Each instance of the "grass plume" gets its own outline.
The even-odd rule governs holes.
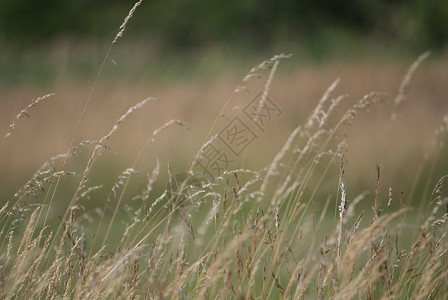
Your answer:
[[[375,190],[365,190],[356,197],[352,197],[352,184],[347,178],[348,156],[344,128],[356,125],[357,118],[376,105],[394,100],[394,109],[405,100],[405,92],[418,66],[429,56],[425,52],[408,70],[395,98],[385,93],[369,93],[341,113],[341,103],[349,100],[347,95],[333,96],[342,79],[336,79],[324,93],[307,120],[301,124],[294,124],[294,129],[266,167],[254,170],[243,167],[225,169],[216,178],[206,179],[197,175],[195,168],[199,154],[218,139],[215,121],[182,177],[174,172],[174,163],[168,163],[166,171],[158,158],[154,157],[155,167],[146,176],[136,167],[147,146],[156,144],[169,127],[179,125],[191,133],[187,123],[174,119],[151,131],[132,165],[116,176],[103,173],[104,183],[92,183],[92,175],[99,167],[97,160],[104,149],[111,150],[107,144],[128,118],[156,98],[148,98],[129,108],[115,123],[110,131],[97,140],[86,140],[73,147],[77,129],[68,151],[50,158],[0,209],[0,298],[5,299],[27,298],[38,299],[240,299],[361,299],[443,298],[448,292],[448,241],[446,233],[448,224],[447,174],[436,180],[428,175],[428,180],[434,188],[423,196],[429,208],[417,212],[406,205],[405,192],[399,192],[384,178],[386,171],[377,165],[377,180],[371,183]],[[256,78],[263,80],[262,95],[257,107],[258,116],[272,91],[274,76],[286,55],[278,55],[266,60],[250,70],[225,103],[217,118],[221,118],[232,97],[248,90],[249,81]],[[436,130],[437,148],[444,149],[448,120],[446,115]],[[8,138],[20,117],[27,116],[29,109],[51,96],[51,94],[36,99],[16,116],[7,133]],[[68,203],[59,203],[56,191],[64,188],[61,183],[64,177],[77,179],[67,184]],[[111,46],[123,35],[126,25],[142,1],[137,1],[123,22]],[[64,215],[57,215],[55,205],[65,206]],[[387,195],[382,192],[383,184],[388,184]],[[381,211],[381,203],[387,203],[387,209]],[[91,99],[91,94],[84,107],[83,115]],[[67,167],[73,158],[72,170]]]

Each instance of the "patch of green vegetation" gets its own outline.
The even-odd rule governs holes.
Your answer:
[[[408,71],[395,99],[383,93],[370,93],[336,117],[331,118],[345,97],[331,97],[339,82],[335,81],[328,89],[306,121],[293,130],[270,164],[259,170],[223,170],[213,176],[210,171],[198,175],[198,160],[208,154],[204,150],[217,138],[210,133],[192,164],[182,175],[173,174],[168,164],[167,176],[161,176],[163,167],[158,161],[152,171],[141,175],[136,167],[144,151],[136,155],[133,165],[125,168],[117,161],[99,158],[110,149],[107,143],[133,114],[153,99],[148,98],[133,106],[123,114],[104,137],[97,141],[85,141],[75,146],[76,131],[68,151],[52,158],[38,170],[26,184],[0,208],[0,296],[5,299],[22,298],[48,299],[57,298],[91,299],[114,298],[190,298],[194,299],[223,298],[274,298],[297,299],[316,297],[320,299],[383,298],[443,298],[448,292],[446,281],[448,270],[448,239],[445,233],[448,225],[448,176],[436,177],[448,130],[448,114],[443,118],[437,132],[438,143],[434,144],[434,164],[423,168],[421,174],[416,174],[414,188],[421,191],[420,180],[425,183],[420,209],[410,213],[412,200],[389,189],[387,196],[379,191],[383,184],[379,166],[370,192],[355,196],[348,193],[351,183],[346,180],[346,147],[343,129],[346,124],[355,124],[360,114],[381,103],[392,101],[398,105],[403,99],[413,73],[428,55],[424,53]],[[239,91],[254,78],[264,80],[263,93],[268,94],[279,63],[287,57],[279,54],[253,68],[239,85]],[[186,124],[175,120],[154,131],[153,138],[168,126]],[[16,119],[29,114],[28,109],[40,103],[36,101],[21,111]],[[0,140],[0,147],[10,140],[6,137]],[[259,108],[265,108],[266,101],[261,98]],[[107,53],[106,62],[113,57],[113,53]],[[254,115],[261,118],[258,109]]]

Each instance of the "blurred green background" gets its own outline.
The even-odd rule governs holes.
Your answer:
[[[394,61],[403,60],[407,63],[423,52],[429,50],[436,56],[445,54],[448,41],[448,2],[443,0],[422,1],[418,0],[378,0],[339,2],[327,0],[311,1],[204,1],[179,0],[153,1],[144,1],[127,25],[125,33],[126,43],[114,48],[115,57],[120,57],[122,63],[112,72],[105,72],[104,77],[122,80],[175,78],[201,74],[206,77],[226,66],[233,70],[241,67],[245,69],[276,53],[295,53],[291,62],[308,63],[324,62],[337,58],[358,59],[364,57],[387,57]],[[1,0],[0,8],[0,89],[25,84],[47,85],[62,79],[87,81],[96,75],[99,65],[125,16],[136,1],[130,0],[92,1],[86,0],[73,1],[43,0],[23,1]]]
[[[277,47],[281,44],[298,44],[323,52],[327,51],[327,42],[341,42],[345,40],[374,39],[376,46],[410,48],[417,52],[430,48],[435,51],[443,49],[448,42],[448,2],[443,0],[376,0],[341,2],[328,0],[276,1],[271,0],[253,1],[244,1],[168,0],[166,1],[144,1],[135,14],[135,18],[128,25],[127,35],[154,41],[163,49],[190,49],[217,44],[237,44],[264,51]],[[123,18],[123,14],[136,2],[132,0],[118,0],[98,1],[80,0],[76,1],[44,0],[23,1],[3,0],[0,4],[0,34],[3,44],[23,49],[38,44],[43,44],[58,38],[89,39],[105,38],[109,39],[115,35],[117,26]]]

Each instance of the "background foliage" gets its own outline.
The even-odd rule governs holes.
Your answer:
[[[243,44],[252,48],[267,49],[279,43],[298,43],[313,47],[324,47],[329,40],[334,39],[342,40],[347,39],[357,40],[361,37],[374,40],[376,44],[388,46],[412,47],[417,52],[428,49],[435,51],[443,49],[448,43],[448,2],[443,0],[424,1],[420,0],[375,0],[343,2],[326,0],[278,1],[269,0],[255,1],[244,1],[169,0],[165,1],[145,1],[136,12],[136,16],[130,24],[127,34],[156,42],[165,49],[180,48],[192,48],[220,43]],[[80,0],[76,1],[42,0],[27,1],[1,0],[0,5],[0,39],[6,40],[9,44],[22,47],[47,42],[62,37],[99,39],[113,37],[116,25],[122,21],[124,11],[128,11],[135,1],[131,0],[104,0],[96,1]]]

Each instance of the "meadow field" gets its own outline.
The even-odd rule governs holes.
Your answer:
[[[121,48],[121,30],[109,48],[95,49],[65,41],[51,49],[37,50],[15,66],[14,60],[7,63],[11,75],[3,73],[0,88],[0,261],[0,298],[5,299],[444,299],[448,293],[448,151],[448,55],[426,52],[415,58],[376,55],[353,57],[341,55],[321,61],[311,61],[290,52],[263,58],[209,51],[183,62],[150,60],[152,52],[141,43]]]

